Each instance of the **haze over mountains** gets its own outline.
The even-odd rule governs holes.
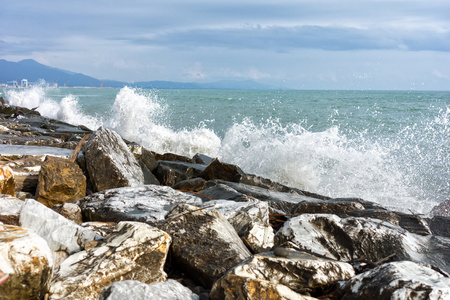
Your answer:
[[[274,87],[258,83],[250,80],[246,81],[223,81],[208,83],[186,83],[166,81],[123,82],[111,80],[103,80],[99,79],[79,73],[75,73],[70,71],[51,67],[41,64],[32,59],[28,59],[17,62],[11,62],[0,58],[0,83],[11,85],[14,80],[20,83],[21,79],[26,79],[30,82],[36,83],[42,80],[51,85],[55,83],[59,86],[74,87],[114,87],[119,88],[126,85],[134,87],[164,89],[273,89]]]

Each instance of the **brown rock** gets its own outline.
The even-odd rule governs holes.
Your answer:
[[[7,194],[13,196],[15,196],[15,182],[13,172],[11,168],[7,166],[1,166],[0,169],[0,194]]]
[[[82,216],[80,207],[78,205],[71,203],[66,203],[62,204],[58,204],[53,206],[52,209],[56,212],[77,224],[81,224],[82,222]]]
[[[245,174],[238,166],[226,163],[221,162],[217,159],[214,159],[205,169],[200,176],[206,180],[219,179],[232,182],[240,182],[241,179]]]
[[[39,178],[38,187],[36,193],[36,197],[38,201],[51,208],[54,204],[62,204],[68,202],[73,202],[78,199],[85,197],[86,189],[86,179],[78,165],[67,160],[66,159],[47,157],[39,173]]]

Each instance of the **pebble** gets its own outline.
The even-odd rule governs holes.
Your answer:
[[[290,253],[288,249],[279,247],[277,248],[273,251],[273,252],[275,256],[279,257],[283,257],[287,258],[288,257]]]

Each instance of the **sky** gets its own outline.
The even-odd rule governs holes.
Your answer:
[[[252,80],[278,87],[299,89],[450,90],[450,1],[446,0],[327,0],[294,1],[240,0],[215,1],[161,0],[144,1],[86,0],[69,1],[59,0],[0,0],[0,58],[13,61],[32,58],[43,64],[85,74],[100,79],[109,79],[129,82],[159,80],[186,82],[212,82],[222,80]]]

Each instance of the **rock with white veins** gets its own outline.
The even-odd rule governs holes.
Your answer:
[[[194,279],[198,280],[204,287],[208,288],[228,270],[250,256],[251,254],[240,239],[232,225],[227,221],[223,215],[215,210],[211,211],[205,211],[191,205],[177,205],[168,215],[165,223],[162,228],[170,234],[174,240],[171,248],[174,262],[178,268],[187,273]]]
[[[142,170],[137,161],[121,137],[115,132],[107,128],[100,127],[91,137],[87,143],[85,149],[86,164],[91,181],[96,191],[100,191],[113,188],[128,186],[135,186],[144,184],[144,176]]]
[[[169,210],[176,205],[184,203],[196,205],[201,205],[202,201],[199,197],[177,191],[168,186],[148,185],[133,187],[126,187],[107,190],[93,194],[81,199],[76,202],[81,208],[84,219],[88,221],[113,222],[126,221],[136,221],[148,223],[152,225],[162,221]]]
[[[221,295],[231,291],[236,291],[240,289],[239,286],[225,284],[236,276],[261,281],[266,281],[271,283],[284,285],[294,291],[299,292],[307,290],[324,289],[331,285],[335,280],[345,280],[349,279],[355,275],[353,267],[348,263],[321,258],[304,252],[284,249],[286,253],[284,253],[283,257],[275,255],[279,253],[268,252],[255,255],[232,269],[215,283],[212,290],[212,295]]]
[[[14,226],[0,224],[0,271],[8,275],[8,279],[0,285],[0,299],[20,300],[23,299],[42,299],[47,291],[49,286],[53,271],[53,262],[52,253],[45,240],[29,230]]]
[[[147,284],[134,280],[127,280],[116,282],[103,289],[100,295],[100,300],[115,300],[132,299],[136,300],[141,299],[170,300],[174,299],[181,300],[198,300],[199,296],[195,294],[188,288],[184,286],[180,283],[170,278],[169,280],[152,284]]]
[[[447,274],[434,270],[427,266],[408,261],[401,261],[384,264],[376,268],[356,276],[352,278],[341,286],[339,293],[342,299],[350,300],[357,299],[373,299],[375,295],[377,300],[400,299],[408,299],[412,300],[427,299],[441,300],[450,299],[450,279]]]
[[[54,278],[50,287],[50,294],[49,299],[79,299],[88,300],[99,299],[99,295],[102,289],[117,281],[134,279],[148,284],[165,281],[167,276],[163,269],[171,241],[170,236],[163,231],[140,222],[120,222],[112,233],[107,236],[99,246],[72,255],[62,263]]]
[[[84,244],[90,241],[100,238],[95,232],[87,228],[84,228],[69,220],[42,204],[32,199],[27,199],[22,207],[19,221],[21,226],[34,232],[46,240],[53,252],[54,251],[63,251],[69,254],[79,251],[84,248]]]
[[[255,252],[269,251],[274,245],[274,237],[275,235],[269,221],[269,207],[268,203],[254,199],[253,200],[244,202],[237,202],[229,200],[215,200],[206,202],[202,205],[205,207],[211,207],[207,210],[216,210],[223,214],[228,221],[235,229],[238,234],[251,249]]]

